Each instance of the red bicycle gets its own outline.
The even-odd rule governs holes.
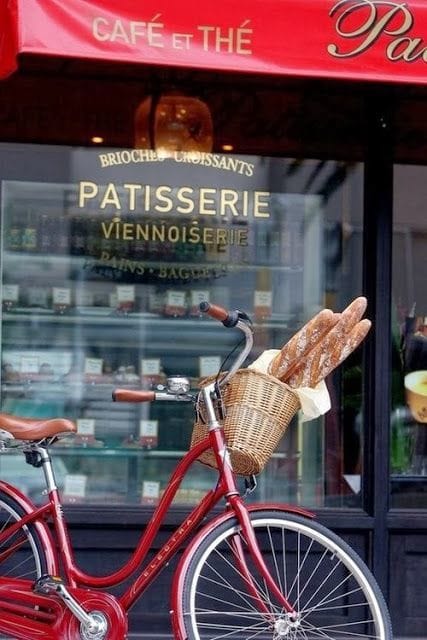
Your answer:
[[[198,393],[197,402],[203,404],[208,435],[191,449],[178,464],[160,501],[134,552],[124,566],[110,575],[98,576],[89,575],[76,565],[50,458],[49,445],[63,435],[77,430],[73,422],[63,419],[36,421],[0,414],[0,443],[3,450],[19,445],[27,462],[43,470],[47,489],[47,502],[37,508],[14,486],[0,481],[0,632],[14,638],[54,640],[123,640],[127,635],[127,613],[163,567],[186,541],[186,549],[175,572],[171,589],[171,610],[173,634],[177,640],[237,639],[346,640],[365,638],[392,639],[390,619],[383,597],[371,573],[354,551],[336,535],[313,520],[313,515],[299,507],[280,504],[247,505],[238,489],[222,426],[222,391],[230,382],[252,348],[252,331],[248,316],[238,311],[228,312],[217,306],[202,303],[201,309],[228,327],[237,327],[245,334],[245,345],[226,375],[207,384]],[[218,482],[177,528],[168,541],[151,561],[144,561],[166,513],[189,467],[207,451],[212,451],[218,472]],[[116,400],[130,402],[162,400],[195,401],[184,379],[172,378],[167,391],[158,392],[118,389],[114,394]],[[127,581],[134,573],[136,577],[118,598],[107,590]],[[225,503],[225,510],[200,527],[202,521],[221,500]]]

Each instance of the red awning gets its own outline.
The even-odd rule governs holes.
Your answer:
[[[231,70],[296,76],[341,78],[380,81],[427,83],[427,0],[271,0],[209,0],[172,2],[168,0],[19,0],[0,0],[0,77],[4,77],[16,70],[18,54],[25,54],[133,62],[221,70]]]

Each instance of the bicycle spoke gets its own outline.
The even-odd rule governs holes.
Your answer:
[[[4,531],[8,526],[12,519],[11,515],[9,515],[9,516],[3,525],[0,531],[0,533],[3,533]]]
[[[223,604],[230,604],[226,599],[220,598],[212,594],[207,594],[206,592],[198,590],[198,595],[200,595],[207,599],[222,603]],[[240,606],[234,603],[233,607],[234,606],[241,610],[241,611],[245,611],[243,604]],[[250,602],[242,597],[242,598],[249,607],[251,605],[255,612],[255,607],[253,607]],[[235,594],[238,595],[242,595],[240,592],[236,591]],[[203,611],[203,609],[199,609],[199,611]],[[208,580],[206,577],[204,580]],[[215,584],[220,584],[219,582]],[[211,581],[214,582],[216,581]],[[246,615],[248,614],[243,614]]]
[[[350,623],[345,623],[333,625],[328,625],[330,626],[323,627],[323,630],[327,630],[326,631],[335,629],[338,630],[340,634],[344,634],[348,636],[355,637],[377,637],[375,636],[366,636],[366,634],[362,634],[351,631],[346,631],[342,628],[345,627],[354,626],[355,623],[349,622]],[[362,622],[365,624],[373,623],[373,619]]]
[[[342,610],[344,605],[339,605],[324,607],[316,607],[315,611],[317,612],[337,610]],[[345,605],[345,609],[348,609],[361,607],[365,607],[367,606],[367,602],[365,600],[364,602],[354,603]],[[302,611],[299,612],[302,613]]]
[[[8,528],[19,519],[20,515],[19,506],[15,504],[11,498],[1,495],[0,502],[0,512],[2,520],[1,532],[8,536],[2,543],[0,549],[0,577],[28,578],[35,578],[42,574],[40,550],[41,544],[38,548],[36,542],[37,536],[31,525],[26,525],[8,535]]]
[[[19,563],[10,569],[5,573],[3,573],[3,576],[9,576],[13,574],[14,577],[18,577],[15,573],[18,569],[26,564],[32,560],[29,557],[24,559]],[[35,575],[37,572],[36,573],[36,568],[32,568],[32,569],[20,574],[19,575],[20,578],[23,578]]]
[[[342,593],[332,598],[328,599],[331,594],[333,593],[341,586],[351,578],[348,576],[340,582],[335,588],[314,606],[309,609],[304,609],[303,611],[305,615],[311,614],[312,612],[317,610],[318,607],[326,603],[333,602],[337,600],[341,599],[346,596],[351,595],[362,590],[359,586],[355,588],[342,594]],[[305,608],[310,603],[313,598],[312,598],[306,603]]]
[[[247,579],[245,575],[240,571],[236,565],[236,563],[231,561],[217,549],[216,552],[221,558],[228,567],[235,573],[240,577],[243,583],[247,585]],[[258,594],[262,596],[265,603],[271,603],[268,591],[265,585],[262,587],[260,583],[252,573],[250,579],[257,590]],[[233,554],[235,553],[230,543],[227,542],[227,546]],[[253,596],[249,596],[253,598]]]
[[[296,582],[299,585],[300,575],[304,566],[309,553],[311,550],[313,543],[311,540],[309,546],[304,555],[304,558],[301,564],[299,560],[300,548],[300,535],[298,535],[298,563],[297,561],[298,570],[289,590],[286,595],[290,598],[294,587]],[[297,592],[299,595],[293,603],[294,608],[296,608],[301,596],[303,591],[299,592],[299,586],[297,587]],[[319,561],[321,563],[323,556]],[[325,550],[324,555],[327,553]],[[314,572],[311,574],[314,575]]]
[[[247,592],[243,592],[234,585],[232,585],[226,580],[224,576],[217,571],[213,566],[212,563],[207,563],[207,567],[216,575],[221,579],[216,583],[226,588],[228,587],[233,593],[238,595],[241,594],[244,598],[248,597],[255,600],[254,596],[250,596]],[[231,568],[237,575],[239,575],[244,585],[246,582],[245,576],[239,571],[235,565],[231,562],[222,554],[216,549],[216,554],[221,557],[225,564]],[[260,593],[263,597],[265,602],[268,602],[268,595],[264,592],[258,582],[251,576],[254,583]],[[202,576],[202,579],[207,579],[207,576]]]
[[[270,599],[268,591],[266,585],[263,590],[258,580],[251,574],[250,578],[254,586],[263,597],[265,603],[270,603]],[[235,563],[230,561],[227,557],[222,554],[217,550],[217,554],[222,555],[224,561],[235,573],[239,575],[245,584],[247,584],[246,576],[238,569]],[[232,544],[227,541],[227,546],[234,556],[235,551],[232,547]]]
[[[227,633],[223,633],[210,639],[213,640],[219,640],[232,637],[236,631],[240,634],[243,632],[253,634],[245,637],[249,640],[257,637],[260,633],[264,633],[269,628],[263,623],[261,627],[261,623],[243,626],[239,625],[232,626],[219,623],[219,622],[211,623],[213,622],[205,623],[201,620],[199,623],[200,628],[207,628],[213,631],[227,631]],[[224,614],[221,612],[213,612],[217,616]],[[233,611],[230,615],[234,615]]]
[[[287,579],[286,548],[286,534],[285,529],[282,529],[281,534],[282,542],[283,564],[284,586],[284,594],[288,595]]]
[[[245,640],[251,640],[255,638],[261,634],[264,634],[266,630],[265,628],[252,632],[254,630],[250,627],[242,627],[238,626],[230,632],[229,627],[227,627],[227,632],[219,634],[220,635],[211,636],[209,640],[223,640],[227,638],[232,638],[237,632],[240,638],[243,632],[246,634],[250,633],[251,636],[245,635]],[[217,627],[219,625],[209,625],[209,631],[216,630],[221,631]],[[201,628],[203,628],[203,624],[200,624]]]
[[[339,628],[340,638],[343,634],[348,638],[362,638],[366,640],[378,640],[379,636],[365,633],[353,632],[345,631]],[[310,631],[312,635],[316,635],[323,638],[327,638],[330,640],[332,636],[326,633],[325,630],[329,630],[343,626],[347,626],[345,625],[333,625],[329,627],[322,627],[322,628],[310,626]],[[350,625],[353,623],[348,623],[346,625]],[[365,621],[368,622],[374,622],[371,620],[369,621]]]
[[[301,614],[308,615],[315,611],[317,612],[322,610],[322,605],[328,604],[344,598],[342,597],[347,597],[361,591],[360,586],[348,591],[343,594],[336,595],[335,597],[328,599],[326,595],[323,600],[320,601],[314,606],[308,609],[301,609],[300,612]],[[364,601],[364,602],[359,604],[362,606],[366,606],[368,602]],[[346,608],[351,605],[346,604],[345,607]],[[340,605],[341,610],[343,607],[343,605]],[[329,607],[325,607],[326,611]],[[331,608],[337,608],[336,606]]]
[[[331,636],[328,635],[318,628],[315,628],[310,625],[310,626],[309,630],[310,634],[308,637],[309,639],[318,638],[323,638],[329,640],[331,640]]]
[[[27,538],[25,537],[21,537],[23,538],[18,539],[7,548],[4,551],[0,552],[0,563],[4,561],[11,555],[17,551],[20,547],[26,543],[27,543]]]
[[[304,578],[304,586],[299,595],[298,600],[294,604],[295,608],[297,608],[301,598],[306,589],[311,587],[311,583],[314,578],[324,559],[329,551],[325,550],[312,571],[310,575]],[[315,542],[311,541],[306,553],[305,558],[309,557],[308,554],[312,548],[312,547]],[[299,572],[301,571],[302,567],[301,565]]]

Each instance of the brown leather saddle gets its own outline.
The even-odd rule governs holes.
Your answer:
[[[16,440],[32,440],[36,441],[57,436],[61,434],[75,433],[77,429],[76,425],[70,420],[58,418],[48,419],[43,419],[23,418],[4,413],[0,413],[0,430],[4,430],[13,436]]]

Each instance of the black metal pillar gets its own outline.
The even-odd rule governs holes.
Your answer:
[[[367,512],[374,517],[374,526],[371,551],[372,570],[386,596],[388,592],[388,538],[387,517],[389,506],[390,410],[391,371],[391,262],[392,240],[393,184],[392,136],[392,98],[387,92],[373,91],[367,99],[367,132],[365,165],[364,210],[364,290],[368,299],[368,317],[373,320],[373,327],[366,345],[366,365],[364,389],[365,429],[364,454],[364,505]]]

